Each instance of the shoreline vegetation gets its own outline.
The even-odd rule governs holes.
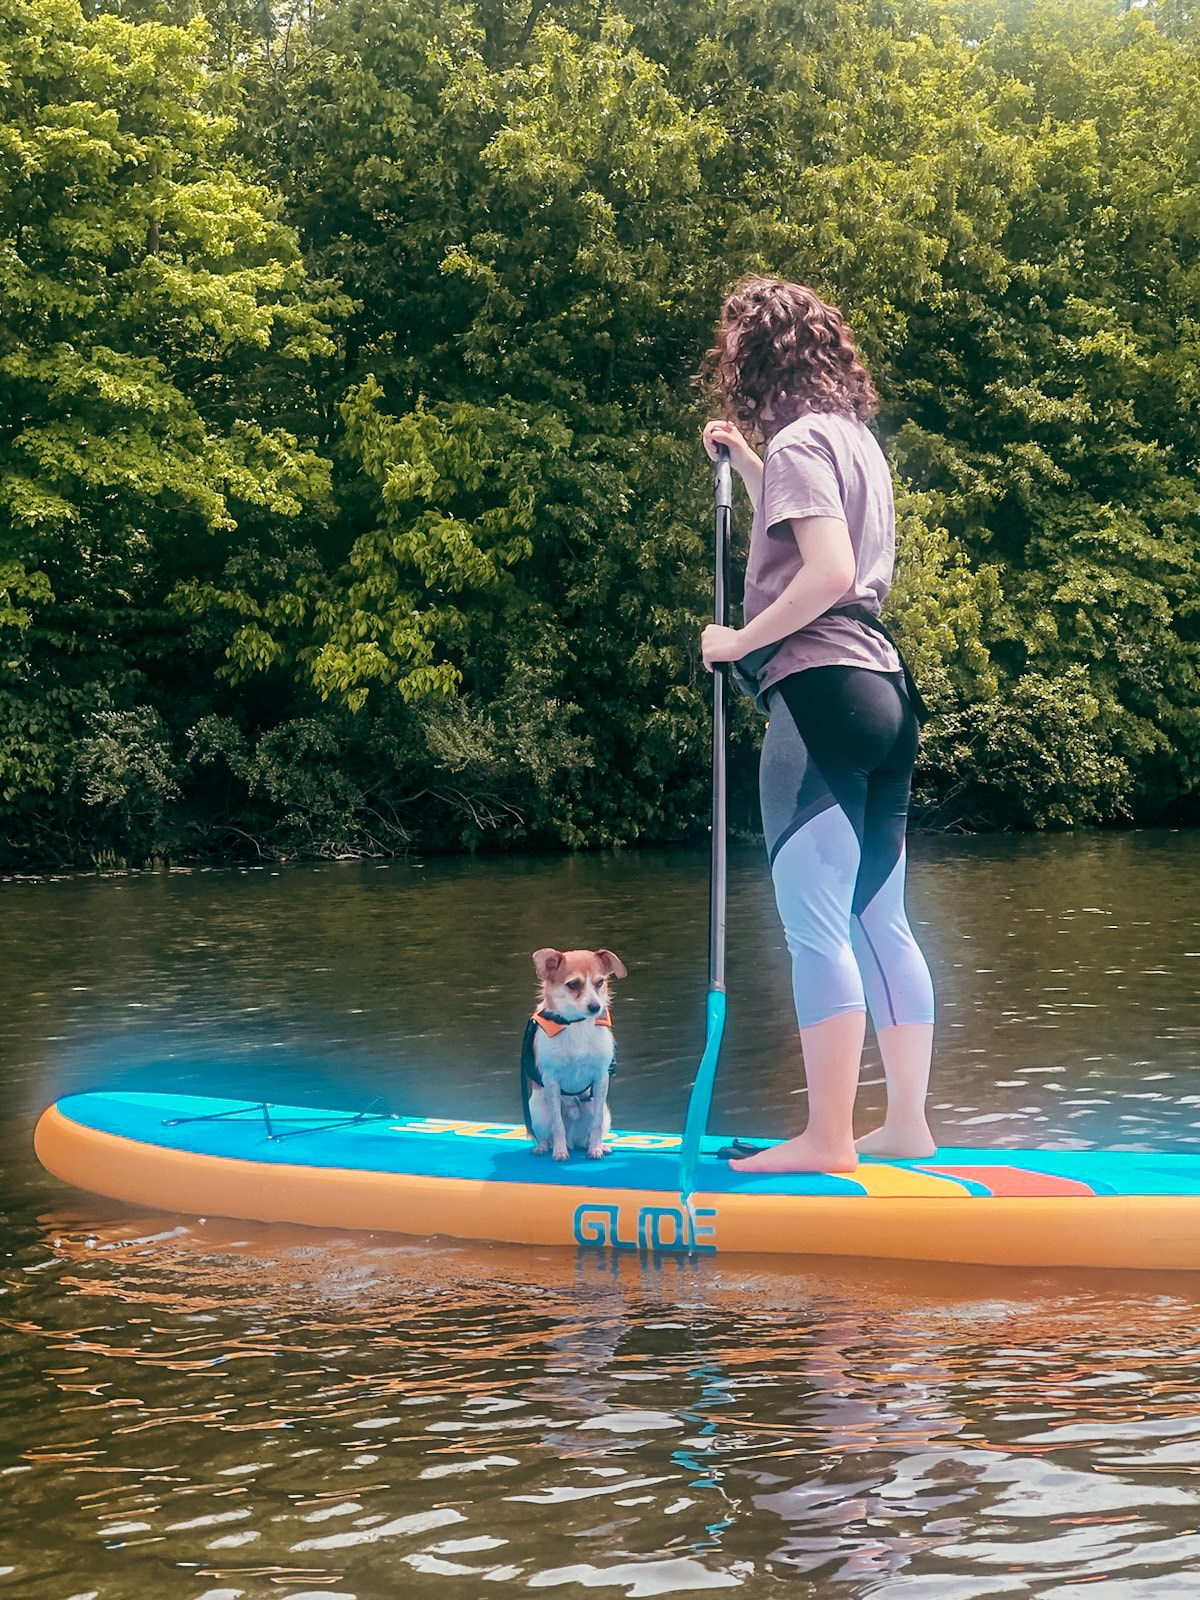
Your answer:
[[[885,403],[877,424],[897,478],[899,564],[889,615],[931,706],[912,817],[917,828],[980,830],[1195,823],[1200,817],[1200,144],[1200,19],[1174,0],[1129,7],[1103,0],[674,0],[671,6],[483,0],[96,0],[0,1],[0,870],[670,843],[702,837],[708,822],[708,685],[696,644],[709,604],[711,485],[694,374],[727,286],[747,270],[804,280],[844,309]],[[759,718],[739,701],[731,727],[732,823],[753,833]],[[739,488],[734,529],[744,543],[750,513]]]

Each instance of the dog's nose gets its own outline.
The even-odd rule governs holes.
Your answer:
[[[596,1002],[590,1002],[588,1006],[588,1010],[593,1016],[600,1012],[601,1008],[600,1004]]]

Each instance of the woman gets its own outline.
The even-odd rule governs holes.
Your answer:
[[[880,402],[839,311],[806,287],[769,278],[745,280],[726,301],[711,362],[726,419],[707,422],[703,439],[710,458],[725,444],[755,506],[745,584],[743,628],[707,626],[700,639],[705,666],[739,661],[756,676],[758,705],[769,717],[759,772],[763,821],[776,897],[792,960],[794,995],[808,1085],[808,1122],[803,1134],[730,1164],[759,1172],[851,1171],[860,1152],[903,1158],[927,1157],[936,1147],[925,1117],[934,1017],[932,982],[904,911],[905,828],[918,733],[916,694],[894,647],[876,621],[891,580],[894,556],[894,511],[889,468],[868,424]],[[852,1121],[868,1008],[875,1026],[888,1083],[884,1125],[855,1144]],[[766,444],[761,460],[745,434]]]

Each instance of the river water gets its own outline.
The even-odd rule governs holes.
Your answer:
[[[67,1190],[38,1169],[29,1142],[37,1112],[63,1092],[102,1085],[153,1086],[426,1114],[517,1120],[517,1043],[534,993],[529,952],[542,945],[608,945],[630,968],[614,1008],[622,1065],[614,1093],[617,1126],[677,1129],[703,1039],[707,928],[706,857],[684,850],[592,857],[461,860],[63,877],[0,882],[0,1136],[5,1224],[0,1282],[0,1592],[31,1600],[369,1600],[526,1594],[821,1596],[969,1600],[973,1596],[1149,1597],[1200,1594],[1200,1281],[1166,1274],[1037,1273],[828,1261],[638,1259],[333,1233],[141,1213]],[[1144,832],[1066,837],[913,838],[909,908],[935,974],[940,1014],[932,1114],[944,1143],[1184,1149],[1200,1144],[1200,834]],[[730,864],[729,1026],[711,1128],[746,1135],[791,1132],[803,1116],[785,953],[760,852],[737,850]],[[881,1111],[880,1089],[866,1087],[862,1127]]]

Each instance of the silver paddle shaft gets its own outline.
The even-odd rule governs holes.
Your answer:
[[[724,991],[725,984],[727,871],[726,741],[726,693],[728,674],[724,665],[719,665],[713,672],[712,760],[712,859],[710,883],[710,950],[709,987]],[[715,483],[714,621],[721,626],[728,626],[728,568],[732,507],[732,471],[728,446],[718,446]]]

